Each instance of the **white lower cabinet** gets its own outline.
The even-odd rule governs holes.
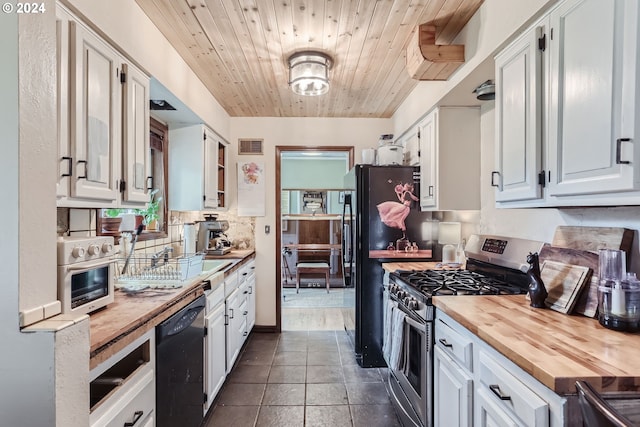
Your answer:
[[[469,426],[482,427],[499,426],[556,427],[565,426],[567,419],[567,399],[555,393],[450,317],[438,310],[436,315],[434,361],[434,426]]]
[[[238,331],[244,319],[244,317],[240,311],[240,291],[236,288],[226,300],[226,317],[227,321],[226,328],[226,373],[230,372],[239,354],[241,346],[241,336],[238,336]]]
[[[446,354],[436,345],[434,352],[434,426],[464,426],[471,427],[473,419],[472,410],[473,379],[469,373],[460,367]]]
[[[226,378],[226,335],[225,318],[224,287],[220,286],[207,295],[207,313],[205,317],[206,333],[205,362],[205,387],[206,401],[204,407],[204,413],[206,414],[213,402],[217,394],[220,390]]]
[[[483,351],[479,352],[479,370],[478,374],[479,380],[477,387],[478,393],[485,395],[484,400],[488,402],[493,402],[493,406],[503,412],[503,420],[510,414],[511,418],[517,421],[514,425],[537,426],[535,427],[549,426],[549,405],[531,389],[525,383],[536,380],[522,376],[517,377],[501,366],[502,362],[498,357],[490,355]],[[479,413],[480,421],[484,418],[480,406]]]
[[[255,268],[255,264],[252,262],[249,267],[250,271],[249,275],[247,279],[247,309],[248,313],[247,318],[247,332],[250,333],[253,328],[255,324],[256,316],[256,283]]]
[[[155,400],[155,330],[152,329],[91,371],[90,394],[90,427],[120,427],[124,425],[137,426],[154,426]]]

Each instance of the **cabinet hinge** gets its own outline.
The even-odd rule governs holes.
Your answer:
[[[207,137],[206,132],[203,132],[203,140],[206,141]]]
[[[208,400],[208,396],[207,393],[204,393],[204,402],[202,402],[206,404]]]
[[[206,195],[203,195],[203,201],[206,201]]]
[[[120,81],[122,84],[126,83],[126,74],[125,72],[121,72],[120,75]]]
[[[122,180],[121,180],[119,184],[119,190],[122,194],[123,193],[126,191],[126,181]]]
[[[538,184],[542,186],[544,188],[546,185],[546,173],[543,169],[538,175]]]
[[[546,34],[543,34],[542,37],[538,38],[538,49],[544,52],[546,48]]]
[[[551,28],[550,31],[550,40],[553,40],[553,28]]]
[[[204,329],[204,336],[207,336],[208,334],[208,327],[205,326]]]

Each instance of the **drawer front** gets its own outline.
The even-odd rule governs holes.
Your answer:
[[[491,395],[494,403],[503,408],[507,408],[519,417],[522,422],[527,426],[549,426],[549,405],[535,393],[523,382],[500,365],[493,357],[480,350],[479,359],[479,372],[480,382],[479,389],[484,390],[485,394]]]
[[[206,293],[206,313],[210,313],[214,310],[216,306],[224,302],[225,296],[225,290],[224,286],[219,286],[211,291]]]
[[[435,331],[435,341],[437,346],[460,364],[471,372],[473,372],[473,365],[472,361],[473,357],[473,344],[471,340],[461,335],[441,320],[437,320]]]
[[[238,286],[238,272],[236,271],[225,277],[224,281],[225,297],[228,297]]]
[[[112,402],[110,399],[103,404],[108,406],[99,419],[91,421],[91,427],[121,427],[126,423],[133,423],[137,420],[136,425],[144,424],[149,416],[155,410],[155,388],[154,373],[153,369],[148,369],[138,380],[129,382],[122,386],[127,388],[120,396]]]
[[[243,283],[248,277],[255,268],[255,261],[250,261],[241,267],[238,272],[238,279],[239,283]]]

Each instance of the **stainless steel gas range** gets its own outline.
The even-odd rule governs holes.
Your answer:
[[[433,427],[433,361],[435,308],[432,303],[432,296],[453,295],[509,295],[526,293],[528,284],[525,272],[528,267],[525,259],[530,252],[539,252],[544,242],[507,237],[484,235],[472,235],[465,250],[466,260],[466,269],[453,269],[414,271],[397,270],[389,275],[389,281],[384,290],[384,330],[383,353],[389,369],[389,387],[396,410],[404,426]]]

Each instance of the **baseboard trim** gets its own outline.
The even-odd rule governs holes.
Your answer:
[[[258,325],[254,325],[252,332],[261,333],[277,333],[279,332],[277,326],[273,325],[272,326]]]

